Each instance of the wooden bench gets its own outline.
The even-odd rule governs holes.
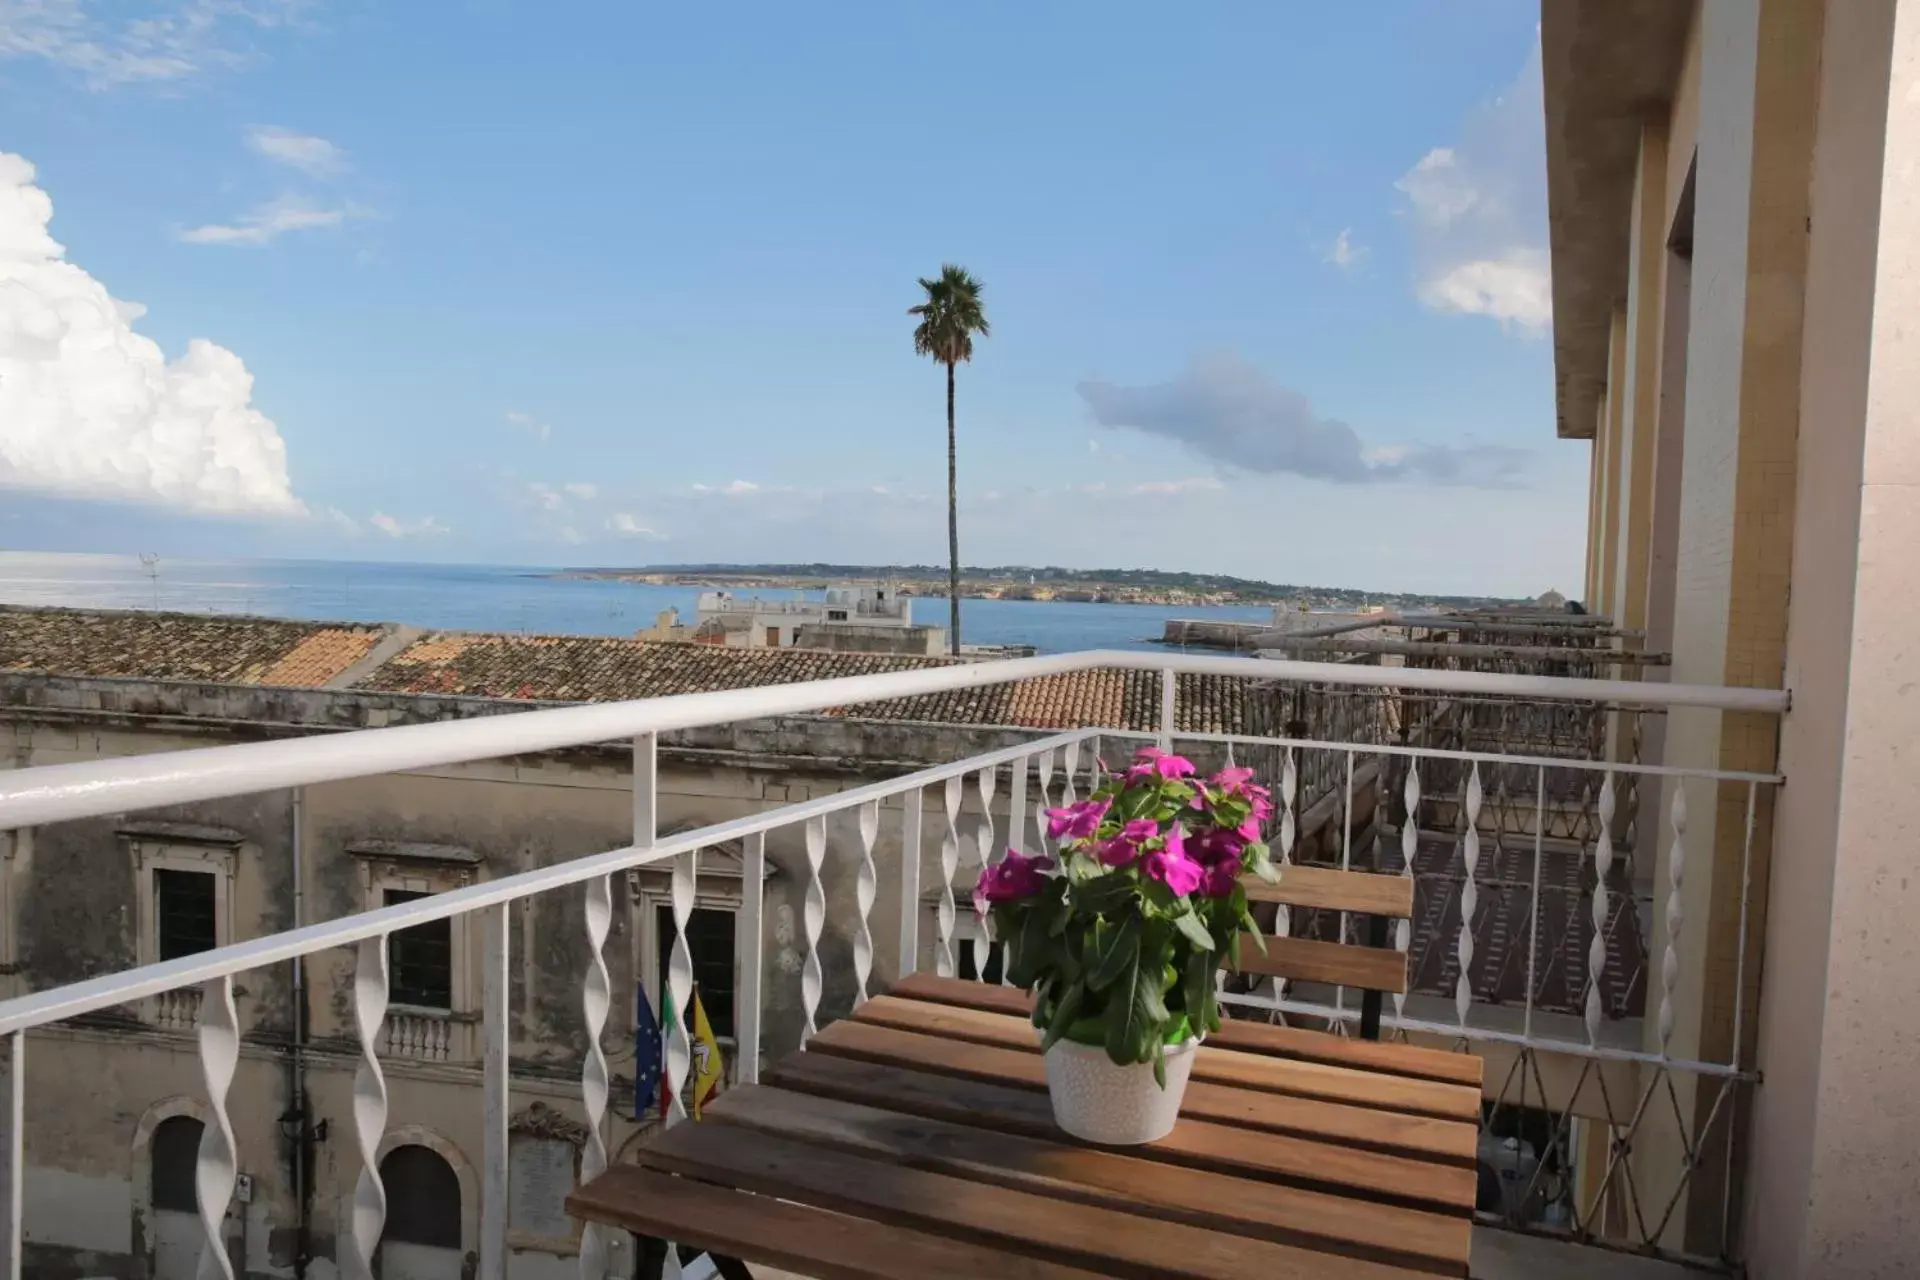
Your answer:
[[[1385,1280],[1466,1273],[1473,1209],[1482,1063],[1477,1057],[1232,1020],[1200,1047],[1178,1125],[1166,1139],[1137,1148],[1105,1149],[1076,1141],[1054,1126],[1027,995],[1009,988],[913,974],[766,1070],[763,1083],[733,1089],[705,1109],[705,1119],[656,1134],[637,1151],[637,1165],[614,1167],[568,1200],[575,1216],[707,1249],[735,1276],[740,1258],[824,1278],[1167,1276]],[[1410,909],[1410,897],[1387,877],[1291,868],[1265,900],[1383,914]],[[1356,987],[1390,976],[1381,960],[1278,947],[1269,956],[1291,978],[1331,974]]]
[[[1368,946],[1293,937],[1265,937],[1264,950],[1250,939],[1243,939],[1237,959],[1242,972],[1363,990],[1361,1040],[1377,1041],[1383,994],[1404,994],[1408,988],[1407,955],[1386,945],[1388,921],[1412,918],[1415,891],[1411,878],[1306,865],[1288,865],[1275,885],[1249,875],[1242,880],[1250,902],[1359,914],[1369,919]]]

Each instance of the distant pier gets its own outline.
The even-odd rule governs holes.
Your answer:
[[[1239,651],[1253,649],[1253,636],[1274,630],[1271,622],[1222,621],[1217,620],[1167,619],[1159,643],[1180,647],[1197,647]]]

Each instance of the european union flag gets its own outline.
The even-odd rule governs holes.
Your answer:
[[[656,1102],[663,1065],[663,1042],[661,1028],[644,990],[636,990],[636,1051],[634,1115],[645,1116]]]

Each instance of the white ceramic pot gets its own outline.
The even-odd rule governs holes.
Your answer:
[[[1126,1066],[1113,1064],[1103,1047],[1088,1046],[1061,1039],[1043,1057],[1056,1124],[1067,1133],[1084,1140],[1107,1145],[1137,1145],[1164,1138],[1175,1126],[1199,1041],[1191,1037],[1182,1044],[1165,1049],[1166,1088],[1157,1084],[1151,1062]]]

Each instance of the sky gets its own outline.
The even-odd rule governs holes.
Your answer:
[[[944,373],[911,348],[916,279],[955,261],[982,278],[992,331],[958,373],[961,541],[966,563],[1164,568],[1383,590],[1531,594],[1577,582],[1584,538],[1586,451],[1554,439],[1537,9],[1525,0],[1384,0],[1370,5],[975,3],[964,11],[887,0],[700,5],[302,0],[0,0],[0,548],[572,565],[777,561],[942,562],[946,558]]]

